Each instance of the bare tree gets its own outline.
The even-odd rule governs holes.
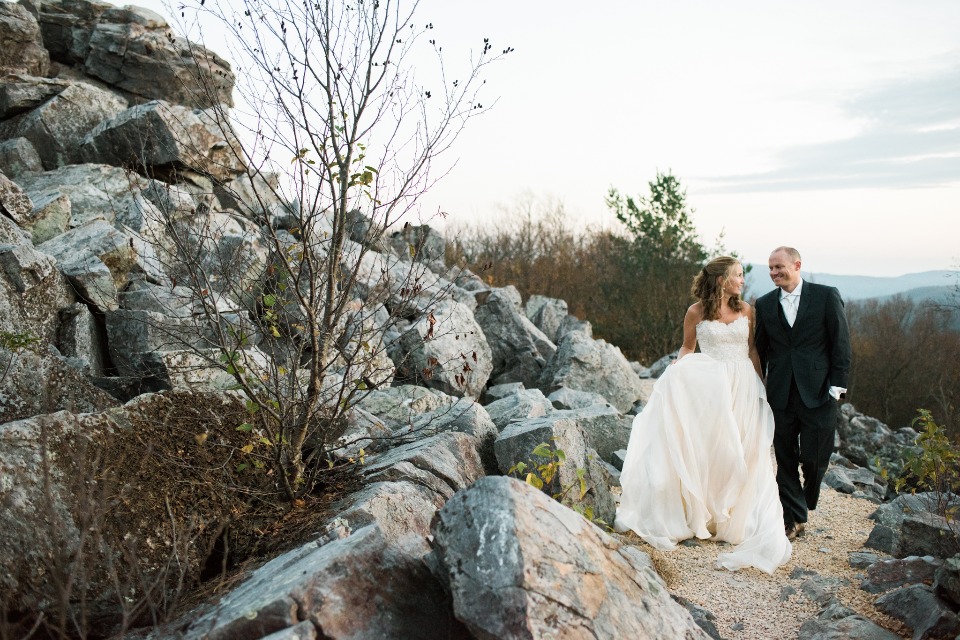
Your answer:
[[[428,340],[441,331],[431,310],[453,285],[430,270],[443,256],[431,252],[427,229],[410,225],[409,218],[419,213],[418,199],[436,179],[431,170],[437,157],[448,150],[468,121],[486,109],[479,101],[483,68],[512,50],[493,51],[485,38],[458,75],[448,72],[431,23],[415,21],[417,4],[397,1],[197,0],[178,8],[197,42],[225,44],[239,72],[236,111],[221,105],[199,111],[151,105],[184,152],[178,162],[152,163],[147,149],[157,136],[141,127],[135,170],[171,184],[163,193],[145,191],[135,199],[140,210],[135,230],[156,260],[165,306],[164,317],[150,327],[181,348],[177,369],[217,369],[246,396],[249,420],[235,427],[250,434],[238,465],[277,474],[278,483],[291,500],[309,491],[332,450],[342,448],[343,416],[362,394],[393,379],[400,335],[419,322]],[[196,47],[196,89],[212,104],[219,88],[204,65],[204,49]],[[432,367],[470,367],[466,356],[462,362],[431,362],[420,374],[430,377]],[[203,144],[205,130],[222,142],[212,146]],[[433,63],[426,82],[420,72]]]

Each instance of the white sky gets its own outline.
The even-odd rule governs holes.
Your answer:
[[[470,123],[445,161],[458,164],[423,200],[426,211],[444,210],[450,223],[495,221],[524,195],[561,202],[579,224],[616,225],[602,200],[611,185],[625,194],[643,195],[657,170],[671,170],[687,188],[696,226],[707,246],[725,228],[725,244],[751,262],[765,263],[771,247],[791,243],[803,253],[805,270],[838,274],[893,275],[960,266],[960,3],[956,0],[810,0],[800,3],[742,0],[609,1],[602,4],[568,0],[421,0],[417,20],[435,24],[435,37],[449,56],[464,58],[488,36],[497,51],[509,45],[516,50],[489,71],[485,99],[496,107]],[[162,0],[132,0],[169,17]]]

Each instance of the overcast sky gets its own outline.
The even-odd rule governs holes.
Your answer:
[[[417,16],[434,24],[437,40],[451,56],[463,55],[489,37],[496,51],[509,45],[516,50],[489,72],[485,98],[496,107],[471,122],[446,160],[458,164],[424,199],[425,210],[445,210],[451,223],[495,220],[524,196],[561,202],[578,224],[616,225],[603,200],[611,185],[630,195],[643,194],[658,170],[671,170],[687,188],[697,228],[708,246],[723,228],[726,244],[752,262],[765,263],[771,247],[789,243],[802,250],[805,270],[840,274],[893,275],[960,266],[960,5],[959,1],[819,0],[791,3],[756,0],[586,3],[581,0],[422,0]],[[132,1],[169,15],[161,0]]]

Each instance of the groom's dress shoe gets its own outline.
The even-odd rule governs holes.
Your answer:
[[[805,527],[804,523],[793,523],[785,526],[785,532],[788,540],[793,540],[798,537],[802,536],[804,533]]]

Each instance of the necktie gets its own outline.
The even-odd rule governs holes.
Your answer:
[[[784,296],[782,300],[784,312],[789,325],[793,326],[797,315],[798,307],[798,302],[799,296],[794,293]]]

